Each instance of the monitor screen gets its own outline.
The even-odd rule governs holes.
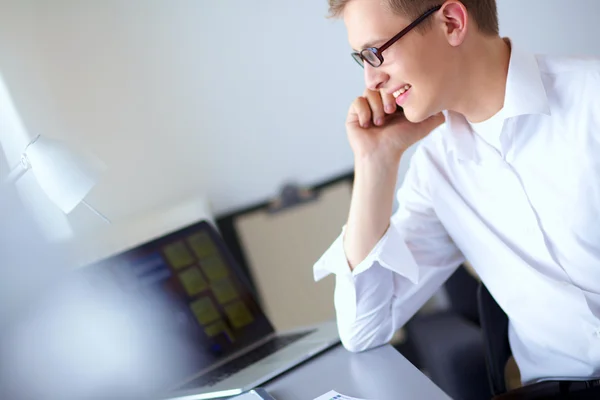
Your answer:
[[[83,270],[94,285],[110,285],[120,292],[130,294],[143,299],[144,306],[150,315],[156,310],[150,329],[182,332],[193,345],[185,361],[198,371],[202,370],[245,346],[263,338],[273,332],[273,328],[259,306],[245,274],[234,260],[217,231],[205,220],[95,263]]]

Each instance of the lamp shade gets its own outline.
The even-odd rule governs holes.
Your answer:
[[[34,175],[39,185],[50,199],[54,203],[66,214],[70,213],[87,195],[96,183],[100,174],[105,168],[102,162],[92,155],[73,151],[60,141],[38,135],[28,146],[24,154],[24,162]]]

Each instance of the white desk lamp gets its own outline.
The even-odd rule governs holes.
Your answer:
[[[85,157],[72,151],[60,141],[39,135],[28,144],[21,157],[21,162],[11,170],[5,181],[15,183],[29,170],[33,173],[39,185],[47,195],[65,214],[69,214],[81,202],[107,223],[111,223],[106,217],[91,206],[84,200],[96,183],[104,167],[101,161],[87,153]]]

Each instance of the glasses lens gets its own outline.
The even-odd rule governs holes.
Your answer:
[[[364,63],[362,57],[359,53],[352,53],[352,58],[362,67],[364,67]]]
[[[363,59],[368,62],[371,66],[376,67],[380,66],[381,64],[381,60],[380,60],[375,52],[376,50],[372,49],[368,48],[370,49],[364,49],[361,53]]]

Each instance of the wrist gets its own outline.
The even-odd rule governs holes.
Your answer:
[[[375,172],[379,174],[385,174],[390,172],[397,173],[403,152],[395,154],[375,154],[355,155],[354,159],[355,161],[355,168],[356,172]]]
[[[369,202],[380,202],[382,197],[393,196],[394,191],[398,175],[399,163],[392,159],[372,159],[357,159],[355,163],[354,180],[354,185],[355,189],[360,195],[363,202],[370,198]]]

